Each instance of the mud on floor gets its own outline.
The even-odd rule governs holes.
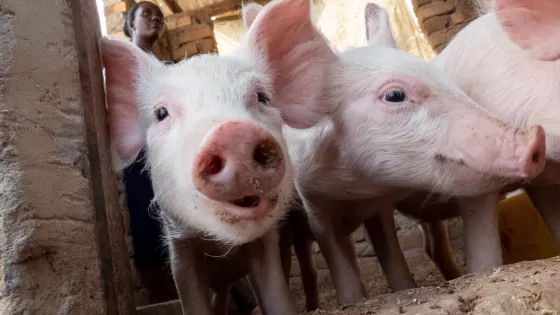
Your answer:
[[[409,290],[391,294],[376,295],[377,292],[388,292],[385,281],[377,275],[367,278],[368,288],[371,298],[363,302],[343,307],[336,306],[336,299],[329,283],[321,295],[321,309],[307,314],[359,315],[370,314],[391,315],[395,314],[442,315],[468,314],[475,315],[523,315],[527,314],[544,315],[560,315],[560,256],[546,260],[520,263],[503,267],[481,274],[467,275],[450,282],[443,282],[435,268],[426,267],[416,268],[413,260],[409,260],[409,264],[412,268],[414,276],[421,288]],[[298,301],[300,308],[302,301]],[[302,294],[295,288],[297,293]]]

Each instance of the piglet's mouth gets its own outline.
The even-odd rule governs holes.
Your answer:
[[[277,207],[279,198],[277,192],[269,195],[248,195],[241,198],[222,203],[222,211],[226,212],[240,219],[257,220],[264,218],[269,212]]]
[[[230,203],[236,206],[243,208],[253,208],[258,206],[261,202],[261,197],[259,196],[244,196],[244,197],[230,201]]]

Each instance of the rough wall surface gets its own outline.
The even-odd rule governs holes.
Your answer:
[[[90,186],[86,176],[89,168],[86,153],[82,105],[80,101],[80,87],[71,10],[67,1],[61,0],[32,1],[28,0],[0,0],[0,268],[2,276],[0,280],[0,314],[104,314],[106,309],[101,286]]]
[[[441,52],[452,38],[465,26],[477,16],[477,14],[472,0],[412,0],[415,13],[422,31],[427,38],[429,43],[437,53]]]

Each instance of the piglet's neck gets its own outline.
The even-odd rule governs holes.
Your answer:
[[[310,192],[322,194],[327,194],[333,199],[343,200],[375,198],[398,190],[381,184],[369,176],[366,176],[360,169],[356,167],[356,161],[347,153],[353,148],[343,139],[348,139],[344,134],[344,130],[331,121],[316,129],[314,136],[315,151],[307,163],[312,163],[309,167],[305,168],[304,173],[299,176],[304,188]]]

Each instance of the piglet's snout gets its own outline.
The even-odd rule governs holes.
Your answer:
[[[522,142],[519,147],[523,149],[520,155],[520,171],[529,179],[533,179],[543,171],[545,164],[545,150],[546,146],[545,141],[545,134],[543,128],[539,125],[534,125],[526,132],[525,136],[518,140]]]
[[[253,122],[247,121],[230,121],[222,124],[212,131],[194,161],[193,178],[196,189],[209,198],[218,201],[229,201],[247,196],[261,196],[275,189],[282,181],[285,171],[285,164],[282,148],[270,133]]]

